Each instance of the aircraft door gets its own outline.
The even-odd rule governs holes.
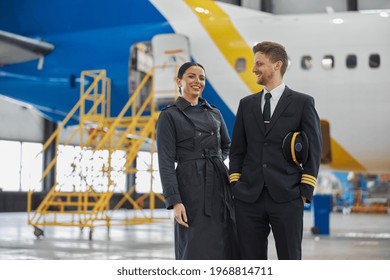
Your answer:
[[[174,103],[179,94],[178,88],[176,82],[177,70],[182,64],[190,60],[189,40],[185,36],[177,34],[160,34],[153,37],[152,42],[152,49],[154,61],[154,85],[153,87],[155,96],[155,100],[157,108],[160,109],[166,106],[166,105]]]
[[[321,128],[323,144],[322,147],[321,164],[329,164],[332,162],[331,147],[330,128],[329,122],[321,119]]]

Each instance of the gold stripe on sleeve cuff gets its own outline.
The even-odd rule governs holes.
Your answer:
[[[229,181],[230,183],[238,181],[240,179],[241,173],[233,173],[229,175]]]
[[[301,179],[301,183],[304,183],[309,185],[313,187],[316,187],[317,179],[315,177],[308,174],[303,174]]]

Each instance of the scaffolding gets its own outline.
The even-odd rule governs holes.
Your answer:
[[[42,153],[52,145],[56,147],[56,154],[43,172],[42,180],[55,169],[58,157],[58,150],[61,132],[66,126],[70,120],[78,115],[79,124],[63,145],[69,145],[78,136],[81,150],[100,151],[105,151],[109,154],[107,162],[102,168],[102,173],[105,177],[105,184],[99,188],[91,182],[87,182],[82,186],[71,186],[72,192],[63,189],[70,189],[59,184],[56,177],[54,184],[36,209],[32,211],[32,199],[33,191],[28,192],[27,208],[28,214],[28,223],[34,227],[34,234],[39,238],[45,234],[41,227],[52,226],[68,226],[79,227],[80,229],[89,228],[89,239],[92,239],[94,228],[98,226],[106,226],[109,233],[110,227],[116,225],[128,225],[150,223],[158,220],[153,213],[157,199],[164,201],[163,195],[154,192],[151,185],[150,191],[136,199],[132,195],[135,191],[135,184],[126,192],[121,193],[122,197],[116,205],[110,207],[110,203],[115,187],[112,177],[113,168],[111,164],[111,159],[114,152],[119,150],[125,153],[125,163],[122,171],[134,175],[138,170],[132,166],[143,144],[148,140],[151,156],[155,151],[155,127],[159,112],[156,108],[153,89],[144,101],[137,107],[137,99],[141,90],[150,78],[153,84],[153,68],[143,79],[118,115],[114,117],[110,117],[110,80],[106,75],[106,70],[83,71],[81,74],[80,99],[44,145],[42,149]],[[125,202],[129,202],[133,209],[131,218],[117,218],[113,216],[114,210],[120,209]],[[149,208],[145,209],[142,202],[149,198]],[[149,171],[154,172],[153,155]]]

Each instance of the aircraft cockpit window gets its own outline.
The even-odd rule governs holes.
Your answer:
[[[322,60],[322,65],[323,69],[328,70],[330,70],[334,68],[334,56],[330,55],[325,55]]]
[[[246,67],[246,59],[244,58],[238,58],[237,60],[236,58],[235,66],[235,70],[239,73],[241,73],[245,71]]]
[[[370,68],[378,68],[380,65],[380,58],[379,54],[371,54],[369,58],[369,64]]]
[[[301,60],[301,65],[302,69],[309,70],[311,69],[313,65],[312,58],[311,56],[303,56]]]
[[[356,68],[357,66],[357,56],[355,55],[347,55],[346,60],[346,64],[347,68],[352,69],[352,68]]]

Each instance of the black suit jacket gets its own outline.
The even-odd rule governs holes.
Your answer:
[[[309,203],[312,199],[320,164],[322,143],[320,121],[315,108],[313,97],[292,90],[286,87],[273,113],[269,126],[266,131],[262,115],[262,109],[261,99],[263,91],[241,99],[237,113],[232,137],[232,141],[229,158],[229,167],[230,181],[233,187],[232,191],[235,198],[249,203],[257,200],[265,185],[268,189],[271,196],[276,202],[285,202],[293,200],[300,196],[305,196]],[[309,140],[309,155],[303,169],[285,159],[282,150],[282,142],[288,132],[304,130]]]

